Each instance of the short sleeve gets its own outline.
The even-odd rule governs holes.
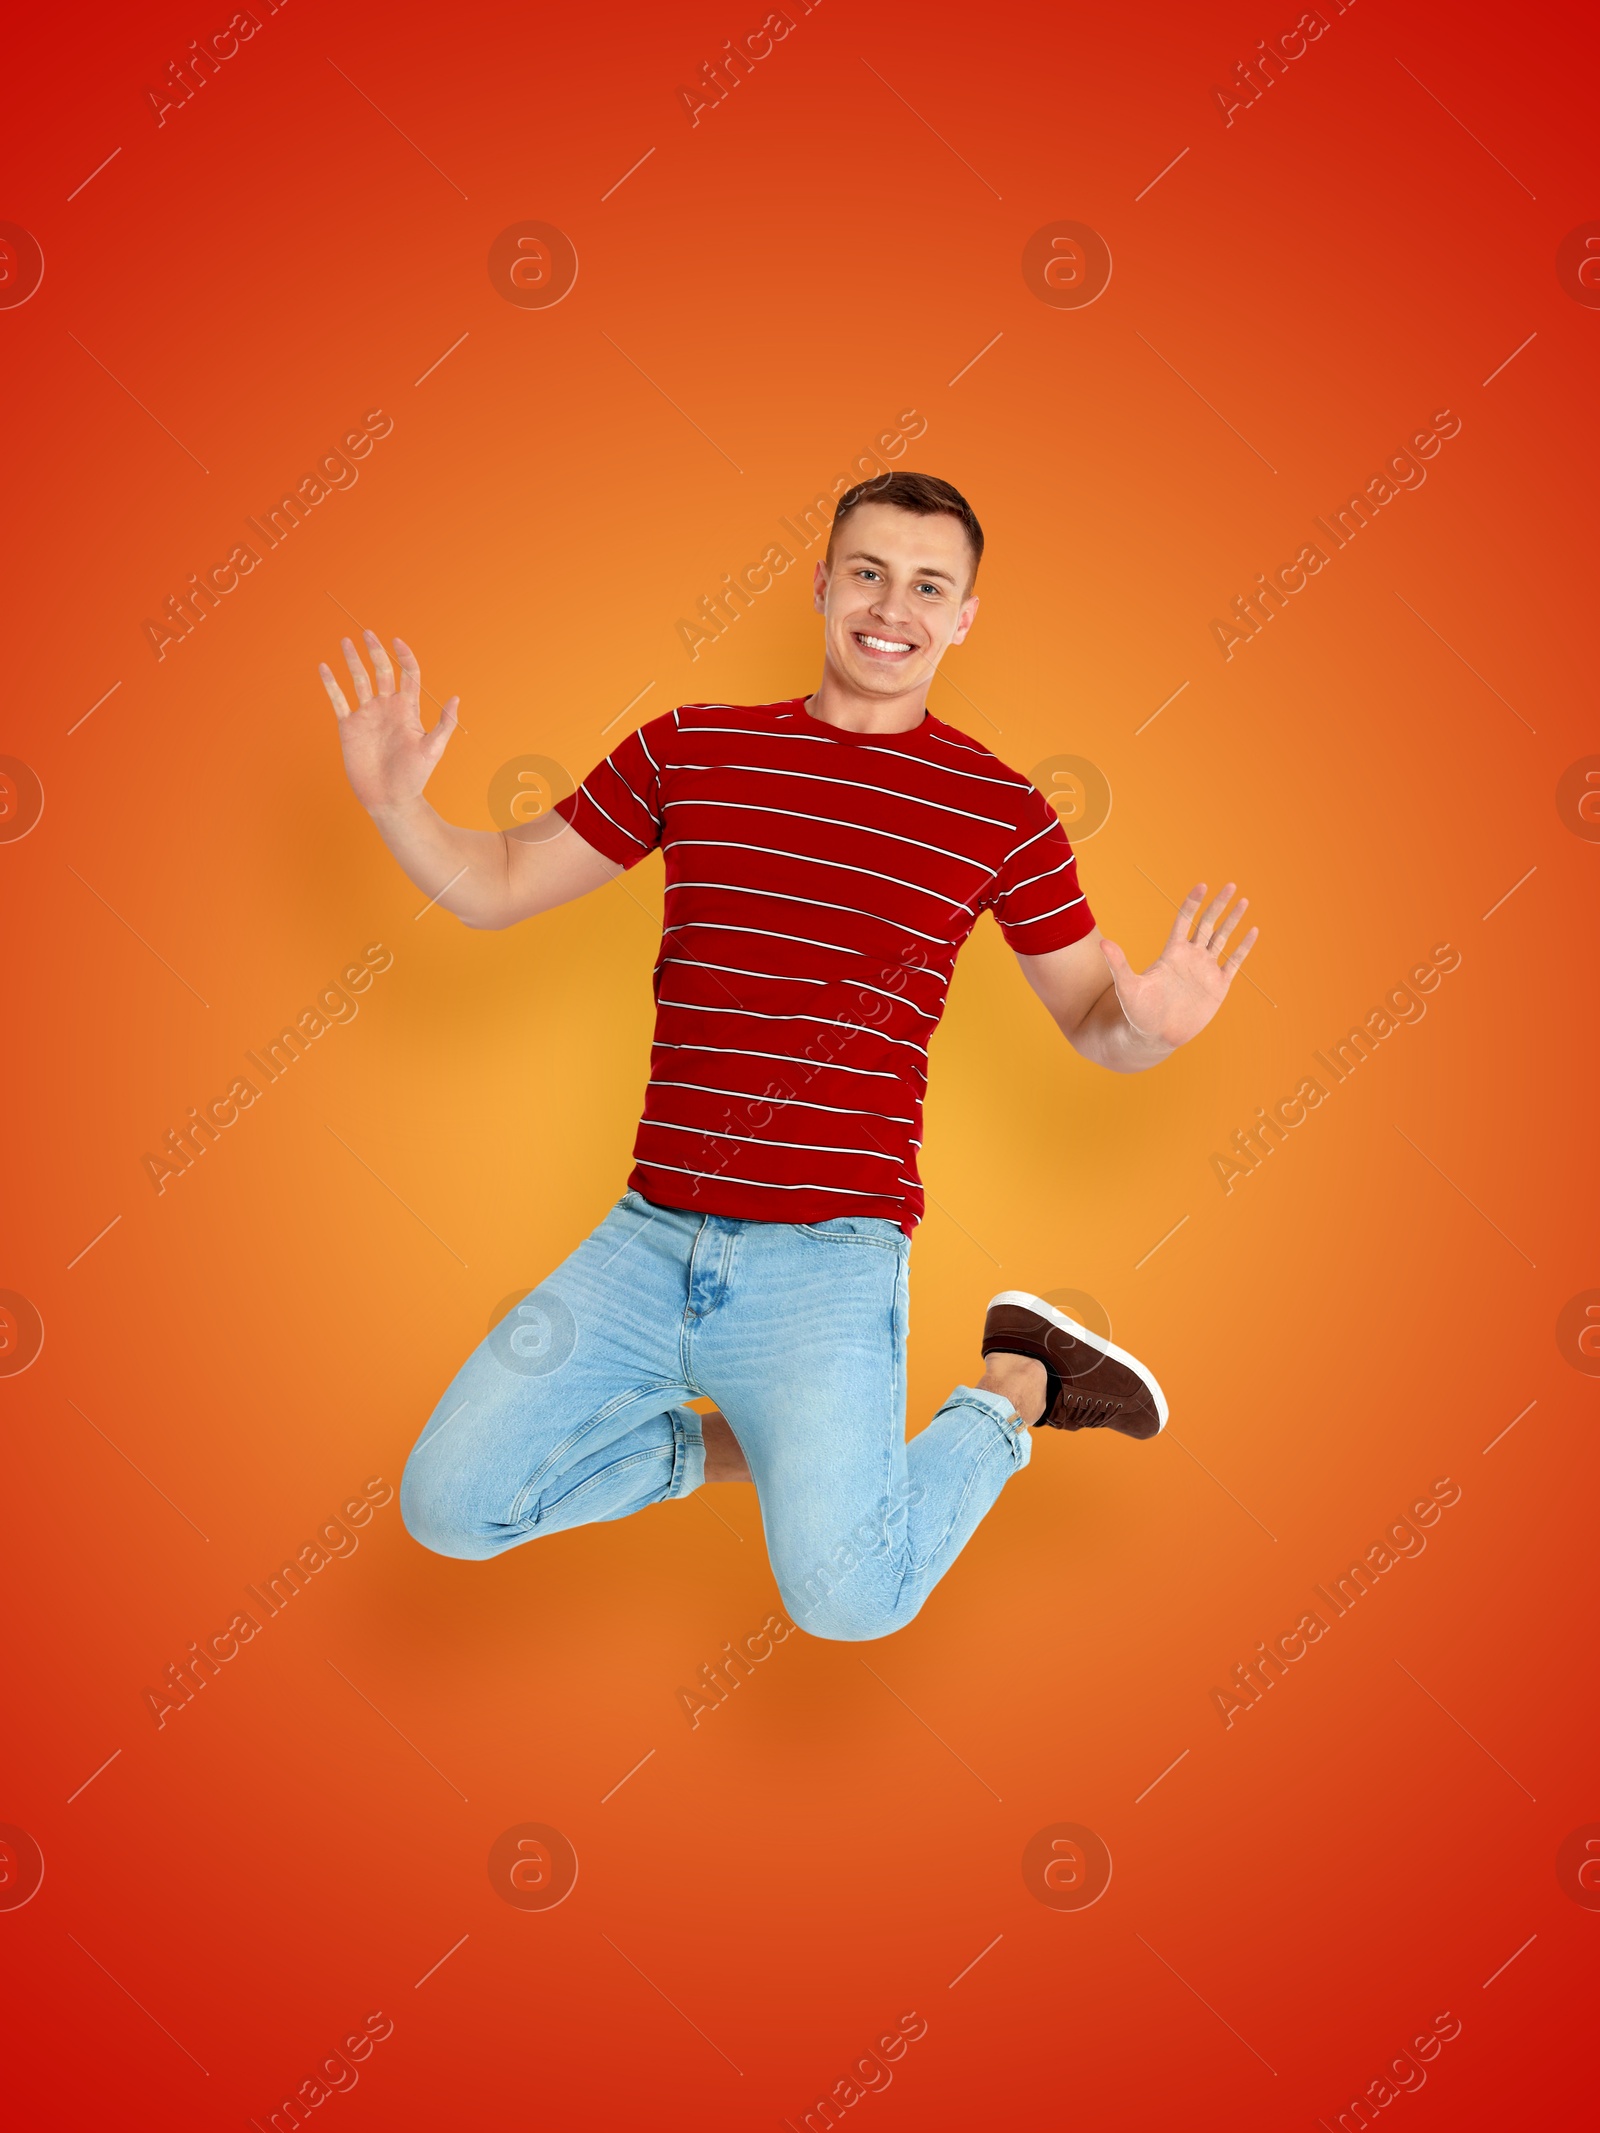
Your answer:
[[[556,803],[555,809],[590,845],[626,870],[659,845],[662,827],[662,771],[675,727],[673,715],[668,712],[627,736],[586,778],[573,794]]]
[[[987,901],[1009,946],[1020,955],[1046,954],[1086,937],[1096,924],[1078,880],[1076,861],[1058,814],[1041,792],[1030,785],[1023,805],[1019,839],[997,874]]]

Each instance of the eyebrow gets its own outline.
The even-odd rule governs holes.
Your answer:
[[[958,582],[953,575],[935,567],[919,567],[911,574],[918,578],[938,578],[953,586]],[[864,551],[855,551],[846,556],[846,562],[864,561],[885,570],[891,567],[883,558]]]

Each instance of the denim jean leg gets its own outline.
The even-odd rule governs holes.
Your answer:
[[[669,1410],[668,1417],[674,1430],[674,1458],[671,1478],[666,1494],[669,1499],[687,1495],[703,1485],[705,1477],[705,1448],[702,1415],[691,1407],[681,1406]]]
[[[698,1486],[705,1472],[701,1419],[683,1404],[692,1390],[682,1379],[677,1343],[693,1222],[656,1217],[626,1196],[590,1236],[491,1330],[455,1376],[409,1457],[401,1485],[402,1512],[411,1535],[438,1554],[484,1560],[543,1534],[618,1518]]]

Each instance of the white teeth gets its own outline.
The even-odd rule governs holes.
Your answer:
[[[903,652],[908,651],[912,648],[908,642],[889,640],[866,634],[860,634],[860,641],[870,648],[892,652]]]

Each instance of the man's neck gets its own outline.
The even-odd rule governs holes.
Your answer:
[[[816,691],[805,700],[805,709],[815,718],[850,732],[887,734],[908,731],[920,725],[927,714],[925,687],[896,696],[875,696],[854,689],[827,665]]]

